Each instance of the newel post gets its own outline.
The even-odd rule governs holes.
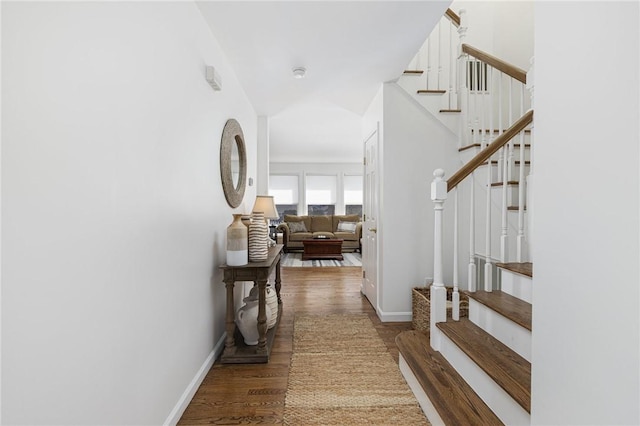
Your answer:
[[[435,221],[434,234],[434,280],[430,290],[430,343],[433,349],[440,350],[440,336],[435,323],[446,321],[446,290],[444,286],[443,271],[443,206],[447,196],[447,182],[443,180],[444,174],[444,170],[440,169],[436,169],[433,174],[435,178],[431,184],[431,199],[434,204],[434,217]]]

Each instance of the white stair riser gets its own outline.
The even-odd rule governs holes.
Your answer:
[[[507,206],[517,206],[519,203],[519,185],[507,185]],[[502,194],[503,186],[491,186],[493,192],[492,197],[493,199],[502,200]],[[526,206],[526,184],[525,186],[524,196],[525,202],[525,208]]]
[[[502,291],[520,299],[528,303],[533,303],[533,278],[502,269],[501,272],[501,281]]]
[[[443,355],[462,377],[474,390],[500,419],[506,425],[529,425],[531,421],[529,413],[525,410],[508,394],[497,384],[455,344],[447,337],[443,334],[442,338],[441,351]]]
[[[402,374],[413,393],[426,416],[431,424],[435,426],[444,425],[446,424],[444,422],[426,393],[418,381],[413,372],[401,354],[399,356],[399,367]]]
[[[531,331],[515,323],[502,315],[471,298],[469,300],[469,320],[478,326],[531,363]]]
[[[501,289],[502,291],[520,299],[531,304],[532,302],[532,278],[506,270],[501,270]]]

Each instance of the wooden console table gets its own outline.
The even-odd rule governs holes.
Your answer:
[[[225,265],[219,266],[224,272],[224,281],[226,288],[226,333],[225,348],[221,357],[221,363],[268,363],[273,342],[282,314],[282,303],[280,294],[281,284],[280,268],[283,245],[278,244],[269,248],[267,261],[261,262],[251,262],[243,266],[231,266]],[[259,336],[258,344],[251,346],[246,345],[240,333],[236,328],[235,319],[234,288],[236,281],[252,281],[258,286],[259,294],[258,328]],[[278,303],[278,318],[276,323],[271,329],[267,330],[266,305],[266,287],[268,279],[272,272],[275,266],[275,286]]]

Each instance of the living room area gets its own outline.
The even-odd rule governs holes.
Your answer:
[[[269,186],[269,195],[274,197],[278,218],[270,220],[271,230],[277,242],[284,245],[283,267],[353,266],[362,267],[362,248],[363,186],[362,165],[355,163],[312,163],[308,162],[286,163],[270,163]]]

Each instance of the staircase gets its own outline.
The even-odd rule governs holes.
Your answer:
[[[416,331],[400,333],[396,340],[400,353],[400,369],[431,423],[452,425],[469,424],[495,425],[499,424],[518,425],[530,423],[531,355],[531,303],[524,300],[521,295],[530,294],[532,279],[532,265],[528,263],[498,264],[502,277],[503,291],[489,291],[465,292],[469,297],[469,317],[455,321],[436,323],[441,334],[440,351],[434,350],[430,345],[429,334]]]
[[[463,10],[457,20],[454,12],[448,11],[436,30],[438,39],[448,32],[445,43],[454,46],[454,27],[459,36],[457,51],[437,55],[439,64],[431,63],[436,42],[427,42],[426,86],[420,62],[425,62],[425,53],[419,54],[398,82],[414,99],[458,136],[461,168],[445,181],[443,170],[435,170],[431,191],[435,214],[434,255],[434,282],[430,288],[430,332],[414,331],[402,332],[396,340],[400,353],[400,369],[431,423],[456,425],[531,424],[531,359],[532,265],[528,258],[528,243],[526,237],[526,210],[532,206],[526,200],[526,181],[533,165],[531,160],[533,110],[525,108],[530,99],[525,94],[526,87],[532,91],[533,85],[526,72],[464,43],[466,31],[466,17]],[[459,318],[459,268],[459,261],[468,259],[466,291],[469,301],[469,318]],[[447,292],[444,286],[443,259],[452,255],[454,267],[450,277],[453,311],[447,318]],[[443,211],[450,192],[453,196],[453,236],[443,236]],[[458,231],[460,213],[469,215],[469,243],[460,247]],[[453,252],[444,253],[443,238],[453,238]],[[459,200],[458,188],[465,184],[469,200]],[[437,80],[432,76],[437,68]],[[451,27],[442,31],[442,25]]]

